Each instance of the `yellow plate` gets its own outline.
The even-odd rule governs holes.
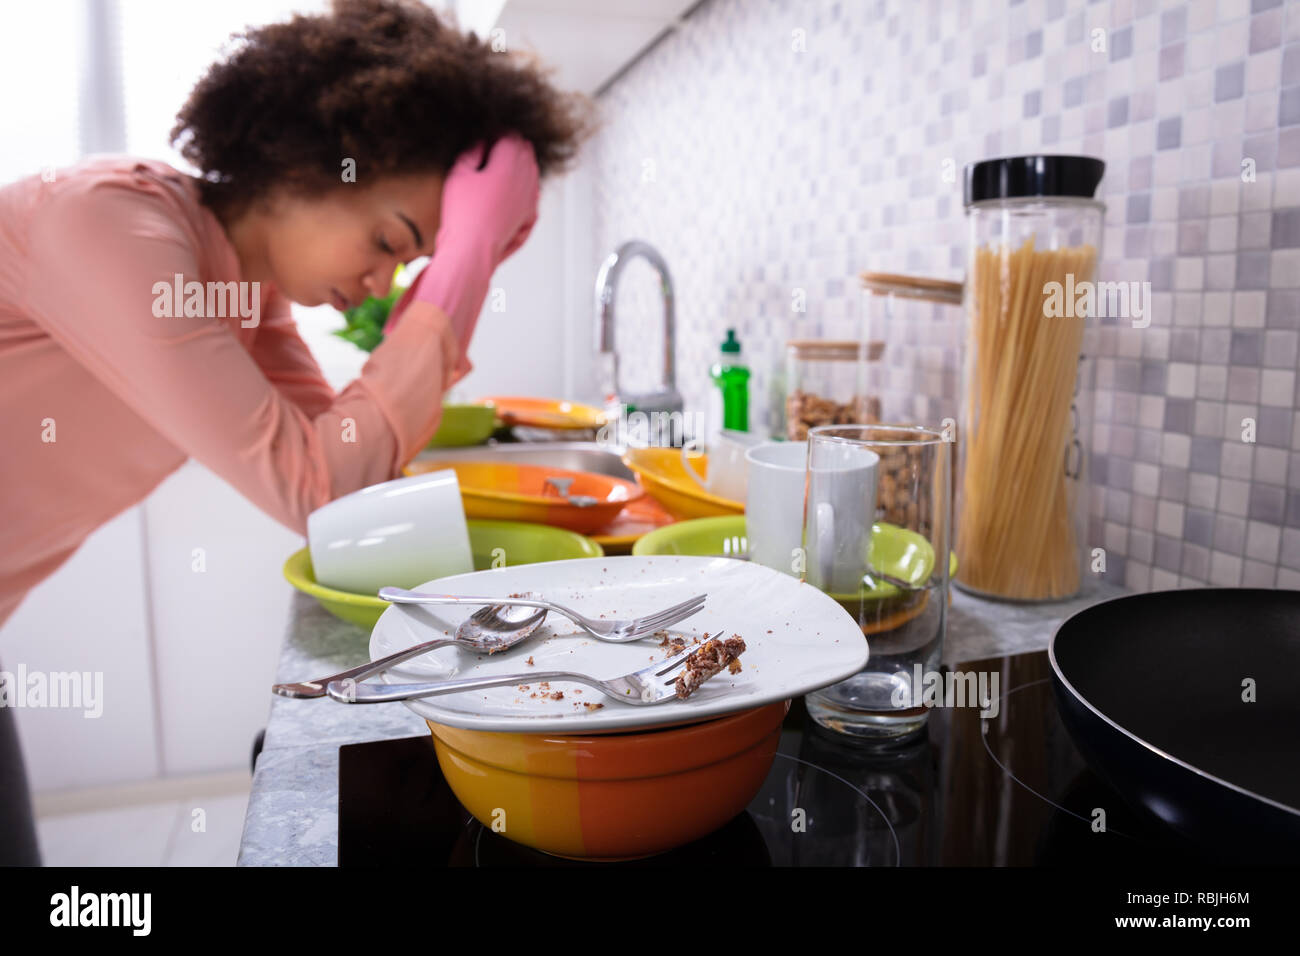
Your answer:
[[[637,475],[638,480],[648,493],[662,504],[667,511],[678,519],[687,519],[744,513],[744,503],[708,493],[698,486],[685,472],[681,459],[681,448],[630,448],[623,457],[624,464]],[[703,477],[707,477],[708,457],[704,452],[691,457],[692,464]]]
[[[560,429],[585,429],[600,428],[605,422],[605,412],[592,406],[561,400],[519,396],[490,396],[479,400],[496,408],[497,415],[505,425]]]

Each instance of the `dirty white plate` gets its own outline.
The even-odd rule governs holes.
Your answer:
[[[852,616],[818,589],[768,567],[723,557],[675,556],[606,556],[505,567],[445,577],[414,589],[441,593],[494,596],[531,591],[592,617],[633,618],[667,607],[704,592],[709,596],[703,609],[668,629],[671,633],[691,637],[740,635],[747,644],[740,674],[718,673],[686,699],[646,707],[619,702],[588,685],[551,681],[550,691],[564,693],[561,701],[543,697],[534,681],[525,692],[515,685],[405,701],[406,705],[426,720],[461,728],[505,732],[605,732],[702,720],[798,696],[851,676],[864,668],[869,654],[865,637]],[[510,650],[489,657],[458,647],[444,648],[403,663],[372,679],[405,683],[531,671],[576,671],[602,679],[620,676],[670,655],[657,638],[617,645],[599,641],[554,611],[530,638]],[[370,651],[372,661],[421,642],[447,635],[479,608],[473,605],[393,606],[384,611],[371,634]],[[604,707],[590,711],[583,703],[602,703]]]

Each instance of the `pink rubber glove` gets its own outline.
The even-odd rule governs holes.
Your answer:
[[[537,219],[540,190],[538,169],[532,145],[513,132],[495,142],[486,167],[477,169],[482,157],[481,143],[460,156],[446,177],[441,202],[441,218],[432,259],[393,308],[384,332],[392,332],[409,302],[428,302],[447,314],[460,346],[445,387],[453,385],[473,368],[465,356],[495,269],[524,243]]]

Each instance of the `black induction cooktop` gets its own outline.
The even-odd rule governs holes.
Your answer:
[[[1045,651],[959,663],[954,671],[998,674],[999,704],[995,717],[982,718],[978,707],[933,708],[924,736],[899,749],[876,749],[824,730],[809,718],[801,700],[795,700],[784,723],[779,750],[767,780],[746,811],[709,836],[659,856],[627,863],[583,863],[556,858],[514,843],[478,823],[457,801],[440,773],[430,735],[340,747],[338,864],[351,867],[402,865],[413,859],[449,866],[988,866],[1099,866],[1217,862],[1149,816],[1132,808],[1085,764],[1058,718]]]

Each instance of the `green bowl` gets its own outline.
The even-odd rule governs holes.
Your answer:
[[[475,571],[493,567],[494,549],[501,549],[505,567],[556,560],[604,556],[603,549],[593,540],[575,532],[546,525],[511,521],[468,519],[467,525]],[[304,547],[289,557],[283,568],[284,577],[297,589],[316,598],[323,608],[340,619],[372,630],[379,617],[389,604],[376,596],[333,589],[316,583],[308,547]]]
[[[495,430],[497,419],[495,407],[479,404],[444,404],[442,411],[442,417],[439,427],[426,447],[458,447],[478,445],[486,441]]]
[[[730,553],[746,535],[746,519],[742,514],[685,520],[649,532],[634,543],[633,555],[722,555]],[[925,537],[916,532],[887,523],[878,523],[874,526],[869,555],[870,565],[882,573],[918,586],[928,579],[934,564],[933,547]],[[831,594],[834,598],[844,600],[868,599],[873,600],[893,599],[903,593],[895,585],[883,582],[872,588],[864,588],[859,596]],[[950,575],[956,571],[956,557],[954,553],[950,559]]]

